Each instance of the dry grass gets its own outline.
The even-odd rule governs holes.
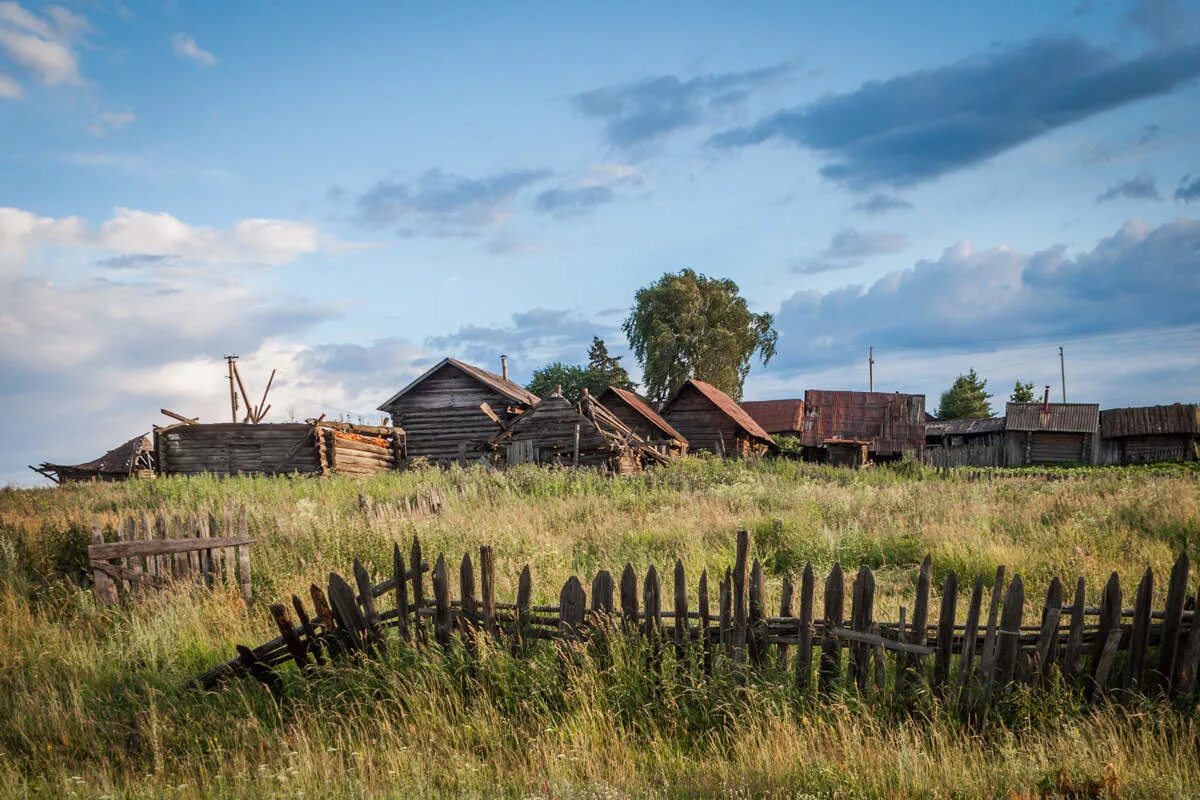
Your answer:
[[[229,656],[234,642],[258,642],[272,634],[264,603],[247,613],[233,592],[168,591],[133,607],[102,611],[71,581],[91,518],[110,524],[126,509],[202,510],[245,504],[260,545],[253,552],[256,594],[266,601],[303,589],[360,556],[382,574],[393,544],[419,534],[428,551],[457,556],[484,543],[495,545],[500,598],[511,598],[520,564],[532,564],[536,602],[552,601],[568,575],[685,560],[691,581],[732,561],[733,530],[749,527],[772,582],[810,560],[823,572],[835,561],[877,568],[881,616],[910,604],[917,564],[931,552],[937,577],[955,568],[963,585],[1003,564],[1025,576],[1033,606],[1051,575],[1084,575],[1096,590],[1113,570],[1131,585],[1148,564],[1164,577],[1180,547],[1195,555],[1200,537],[1200,483],[1192,471],[1093,470],[1058,481],[1042,474],[988,481],[945,480],[913,470],[856,474],[786,463],[736,464],[696,461],[628,480],[524,468],[501,476],[477,470],[396,474],[358,483],[340,480],[178,480],[0,493],[0,795],[61,797],[697,796],[1002,796],[1045,793],[1175,797],[1200,793],[1200,720],[1151,707],[1082,713],[1069,696],[1017,701],[1008,724],[975,734],[932,706],[918,722],[860,704],[815,707],[775,681],[648,684],[639,653],[618,652],[613,666],[602,669],[586,660],[565,683],[551,654],[518,663],[501,654],[489,654],[471,679],[459,663],[395,653],[386,664],[332,669],[312,683],[289,680],[290,702],[280,708],[249,682],[207,697],[180,689],[185,678]],[[439,515],[363,515],[357,506],[360,490],[384,508],[434,487],[448,497]]]

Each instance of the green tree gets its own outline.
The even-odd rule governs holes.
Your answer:
[[[1018,403],[1024,403],[1035,402],[1034,385],[1032,382],[1026,383],[1017,380],[1013,390],[1009,398],[1009,402]]]
[[[937,417],[942,420],[991,418],[993,414],[987,399],[993,396],[986,392],[987,379],[980,379],[973,368],[967,374],[958,376],[950,388],[941,395]]]
[[[530,381],[526,388],[540,397],[549,397],[557,388],[561,388],[564,397],[572,402],[578,402],[582,395],[582,389],[587,384],[588,372],[583,367],[554,362],[534,371]]]
[[[677,273],[667,273],[654,283],[637,291],[633,308],[622,326],[632,350],[642,367],[645,392],[650,399],[661,402],[669,397],[688,379],[696,378],[710,383],[739,400],[752,358],[757,353],[764,365],[775,355],[777,337],[771,313],[752,313],[733,280],[709,278],[690,269],[684,269]]]
[[[608,386],[616,386],[620,388],[632,390],[635,385],[631,380],[629,374],[620,363],[621,356],[610,356],[605,343],[601,338],[594,336],[592,344],[588,351],[587,384],[590,391],[597,395],[604,391]]]

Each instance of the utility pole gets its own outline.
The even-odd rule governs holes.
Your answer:
[[[232,422],[238,423],[238,406],[237,393],[235,383],[235,369],[234,365],[238,357],[236,354],[225,354],[225,360],[227,361],[228,373],[228,379],[230,391],[231,408]]]
[[[1060,362],[1060,367],[1062,395],[1062,401],[1065,405],[1067,401],[1065,374],[1065,369],[1064,350],[1062,346],[1058,347]]]
[[[869,391],[874,392],[873,369],[875,361],[873,358],[873,345],[869,349],[868,365],[869,369]]]

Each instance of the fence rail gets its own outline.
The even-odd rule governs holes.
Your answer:
[[[925,686],[958,707],[965,718],[979,717],[997,697],[1019,683],[1043,687],[1056,672],[1093,702],[1139,694],[1188,706],[1195,705],[1200,648],[1195,599],[1188,598],[1189,557],[1182,553],[1169,575],[1165,608],[1151,608],[1155,576],[1147,568],[1127,608],[1117,573],[1107,579],[1099,606],[1087,606],[1085,579],[1077,578],[1070,597],[1058,577],[1049,584],[1039,619],[1025,621],[1026,588],[1019,574],[1006,581],[1006,568],[999,567],[986,602],[982,577],[970,588],[964,622],[958,622],[959,584],[954,572],[947,573],[935,608],[930,558],[921,564],[910,617],[902,607],[897,622],[874,618],[875,577],[869,567],[860,567],[848,587],[840,564],[823,581],[822,609],[815,608],[817,576],[808,564],[796,584],[790,575],[783,580],[778,616],[768,614],[762,564],[749,561],[750,539],[745,531],[737,533],[736,562],[718,578],[714,596],[707,571],[700,572],[693,601],[684,564],[676,560],[664,609],[663,582],[652,565],[641,578],[628,563],[618,578],[601,569],[590,582],[591,601],[577,577],[571,577],[561,588],[558,605],[531,606],[532,576],[528,565],[521,571],[514,603],[496,600],[493,549],[480,547],[477,568],[468,553],[458,566],[459,599],[451,597],[450,565],[440,553],[431,569],[415,537],[406,562],[398,544],[394,548],[392,577],[375,585],[360,560],[353,563],[354,584],[332,572],[326,589],[310,586],[311,613],[299,595],[270,609],[281,635],[256,647],[237,646],[238,656],[194,678],[206,690],[235,675],[252,675],[279,696],[285,687],[275,668],[292,661],[304,673],[348,652],[378,653],[391,646],[475,649],[482,636],[517,654],[527,653],[542,639],[567,648],[588,646],[613,636],[637,637],[651,645],[651,668],[683,670],[758,669],[769,675],[788,675],[799,690],[827,695],[842,688],[868,696],[890,691],[903,700]],[[390,599],[391,608],[378,609],[382,598]],[[664,649],[674,652],[674,659],[660,658]]]

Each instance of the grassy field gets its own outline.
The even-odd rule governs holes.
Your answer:
[[[572,797],[1035,796],[1050,794],[1178,797],[1200,795],[1200,718],[1147,705],[1086,711],[1066,692],[1013,701],[1004,721],[982,732],[965,729],[930,700],[915,719],[855,700],[816,706],[773,677],[649,685],[636,652],[619,651],[606,668],[584,660],[566,682],[552,654],[517,662],[502,653],[487,653],[473,675],[457,660],[392,651],[385,663],[329,668],[318,680],[289,682],[289,701],[280,707],[248,680],[209,695],[183,689],[185,679],[231,656],[234,643],[254,644],[274,636],[266,605],[363,559],[378,577],[389,569],[392,544],[420,536],[427,551],[455,559],[485,543],[495,546],[498,595],[511,601],[521,565],[533,568],[535,602],[554,602],[565,578],[624,565],[668,567],[680,556],[694,581],[705,566],[714,574],[733,561],[734,530],[748,528],[769,576],[768,602],[775,603],[781,577],[811,561],[821,575],[835,562],[877,570],[877,616],[892,618],[911,601],[918,563],[930,552],[937,583],[952,568],[964,587],[1002,564],[1024,576],[1032,609],[1052,576],[1084,575],[1093,591],[1115,570],[1131,588],[1148,564],[1164,577],[1181,549],[1200,557],[1200,474],[1188,468],[1103,469],[999,475],[990,481],[940,477],[913,466],[853,473],[788,462],[748,463],[692,460],[630,479],[526,468],[506,472],[421,470],[366,480],[176,479],[0,493],[0,795],[20,797],[326,797],[493,796]],[[204,511],[245,506],[252,531],[256,603],[248,612],[234,591],[168,590],[133,606],[102,610],[80,584],[91,519],[112,526],[126,510]],[[440,513],[363,515],[359,492],[384,509],[435,488],[447,498]]]

